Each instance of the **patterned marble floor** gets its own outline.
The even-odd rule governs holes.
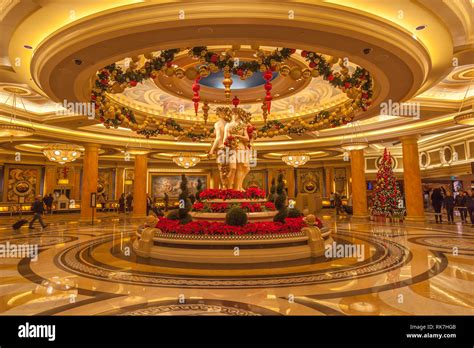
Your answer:
[[[0,244],[39,245],[39,255],[37,261],[26,258],[0,258],[0,315],[413,315],[474,315],[474,228],[469,225],[439,225],[432,223],[383,224],[371,222],[352,222],[346,218],[336,218],[332,215],[324,216],[324,221],[333,231],[335,244],[360,247],[361,254],[350,257],[336,257],[294,262],[259,265],[248,267],[213,266],[209,264],[189,265],[170,262],[145,260],[134,255],[131,246],[136,228],[141,221],[123,217],[102,215],[101,222],[95,225],[76,222],[77,215],[48,218],[50,225],[45,231],[22,229],[18,232],[11,231],[7,218],[0,218]]]

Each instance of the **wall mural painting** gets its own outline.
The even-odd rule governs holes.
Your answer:
[[[107,168],[105,169],[99,169],[98,174],[98,179],[97,194],[101,194],[105,193],[107,199],[113,199],[114,197],[115,189],[114,184],[115,186],[115,170],[112,168]]]
[[[298,192],[303,193],[320,193],[322,185],[322,169],[311,169],[307,170],[303,169],[297,169],[298,177]]]
[[[165,193],[167,193],[170,199],[178,199],[180,191],[181,174],[155,174],[151,173],[149,183],[150,181],[151,188],[150,192],[152,197],[163,198]],[[206,189],[208,186],[208,177],[205,173],[201,175],[197,174],[195,175],[186,175],[188,181],[188,185],[190,194],[195,194],[198,179],[201,179],[203,185],[203,189]]]
[[[257,170],[255,171],[250,171],[247,175],[244,180],[243,187],[246,189],[250,187],[257,187],[261,189],[267,190],[267,185],[266,181],[267,175],[266,171],[262,170]]]
[[[6,200],[10,202],[18,202],[20,198],[26,202],[33,202],[36,195],[39,194],[40,168],[36,167],[19,167],[8,167],[8,178],[6,184]]]

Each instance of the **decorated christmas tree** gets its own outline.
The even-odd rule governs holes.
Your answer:
[[[396,179],[393,173],[392,166],[392,160],[389,151],[385,148],[383,157],[382,157],[376,179],[375,187],[372,193],[372,210],[371,212],[373,216],[384,216],[388,217],[400,214],[399,202],[402,200],[401,193],[397,186]]]

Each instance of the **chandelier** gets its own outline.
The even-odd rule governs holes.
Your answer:
[[[454,120],[456,124],[458,124],[468,126],[474,126],[474,104],[470,109],[463,112],[461,112],[462,109],[465,103],[469,96],[469,91],[471,86],[469,85],[466,91],[465,95],[461,104],[458,111],[458,115],[454,117]]]
[[[50,161],[60,163],[58,164],[63,164],[75,161],[75,160],[81,156],[81,152],[82,148],[80,146],[72,144],[62,144],[59,143],[55,144],[49,144],[43,148],[43,153]]]
[[[290,152],[282,156],[282,161],[284,161],[287,165],[292,166],[296,168],[305,164],[310,160],[310,156],[308,153],[298,152]]]
[[[179,166],[187,169],[188,168],[193,167],[199,163],[200,162],[200,158],[197,154],[187,153],[182,153],[172,157],[173,162],[177,164]]]
[[[364,141],[349,141],[341,144],[341,148],[345,150],[346,151],[360,150],[364,149],[368,147],[368,142]]]
[[[469,126],[474,126],[474,114],[471,109],[470,112],[465,114],[459,115],[454,117],[454,120],[456,124],[464,125]]]
[[[11,109],[11,116],[9,122],[0,122],[0,137],[25,137],[33,135],[35,131],[32,127],[18,125],[16,119],[17,99],[17,95],[25,92],[21,89],[17,88],[9,88],[8,90],[12,94],[5,100],[4,104],[9,106],[8,101],[12,98]],[[21,104],[23,109],[27,112],[26,108],[21,97],[19,97]]]
[[[367,148],[369,144],[366,138],[362,137],[362,133],[358,121],[354,122],[347,124],[346,130],[348,134],[344,135],[340,146],[343,150],[348,151],[361,150]]]

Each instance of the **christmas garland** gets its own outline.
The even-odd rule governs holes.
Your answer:
[[[320,76],[334,87],[340,89],[352,100],[347,109],[344,107],[331,114],[325,111],[319,113],[309,122],[298,119],[289,121],[286,125],[278,121],[270,121],[259,130],[257,135],[270,137],[280,134],[300,134],[328,126],[335,127],[346,124],[352,121],[356,110],[367,110],[373,95],[373,87],[372,80],[368,71],[358,66],[351,75],[343,60],[333,57],[328,59],[317,53],[303,50],[301,54],[308,63],[309,69],[290,68],[282,64],[294,54],[297,50],[289,48],[278,49],[267,55],[262,50],[257,50],[257,59],[250,61],[241,61],[237,65],[231,51],[219,53],[210,51],[205,45],[188,49],[188,54],[202,63],[198,69],[191,67],[185,71],[178,67],[173,67],[172,62],[180,49],[162,50],[157,57],[150,54],[145,54],[145,63],[139,69],[135,63],[125,71],[114,63],[105,67],[97,72],[95,81],[91,93],[91,100],[95,105],[96,117],[107,128],[129,127],[141,135],[148,137],[166,134],[181,138],[188,138],[194,141],[201,141],[211,136],[214,130],[196,124],[188,128],[181,127],[175,120],[155,121],[147,119],[139,126],[132,109],[118,105],[107,98],[106,93],[121,93],[126,87],[133,87],[147,79],[154,79],[161,73],[182,78],[194,79],[207,76],[213,72],[223,71],[237,75],[242,79],[246,79],[256,72],[279,71],[282,76],[290,76],[294,78],[301,76],[307,78]],[[335,72],[332,66],[339,61],[341,68],[339,72]],[[155,123],[155,127],[149,127],[151,123]]]

